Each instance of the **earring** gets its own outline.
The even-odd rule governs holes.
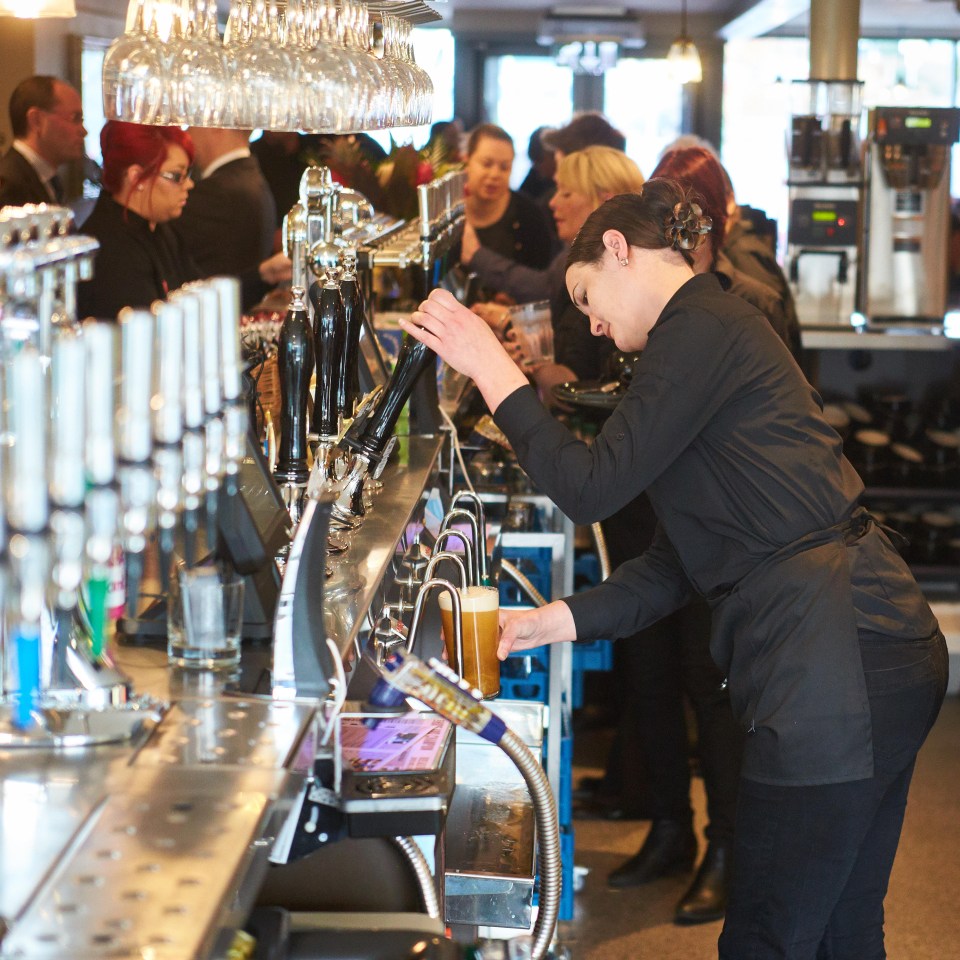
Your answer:
[[[627,257],[622,257],[620,258],[619,259],[619,264],[624,267],[628,265],[629,261]]]

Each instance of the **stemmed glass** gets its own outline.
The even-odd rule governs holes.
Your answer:
[[[341,132],[345,127],[345,121],[351,111],[350,106],[355,94],[351,83],[352,77],[349,59],[336,39],[336,12],[333,4],[323,1],[305,0],[303,11],[303,32],[301,40],[302,55],[300,61],[301,99],[301,123],[304,129],[316,132]]]
[[[219,126],[223,118],[223,107],[226,85],[226,72],[223,54],[218,35],[215,42],[211,39],[216,32],[216,9],[214,1],[207,4],[204,0],[195,0],[195,5],[187,10],[187,16],[180,40],[170,45],[168,70],[173,94],[172,121],[206,127]]]
[[[104,58],[102,73],[102,91],[105,118],[149,124],[163,121],[162,110],[167,77],[164,58],[165,46],[158,35],[156,17],[151,17],[149,31],[146,26],[146,14],[144,0],[131,0],[131,7],[136,4],[127,31],[111,43]]]
[[[369,15],[365,4],[343,0],[338,21],[338,30],[351,65],[356,94],[352,116],[348,117],[345,132],[359,131],[367,128],[384,126],[388,107],[383,74],[376,59],[369,52]]]

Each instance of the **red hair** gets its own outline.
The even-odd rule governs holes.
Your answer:
[[[696,191],[702,199],[704,206],[703,212],[712,218],[713,225],[709,237],[715,257],[721,246],[725,237],[727,217],[727,195],[726,182],[723,170],[715,155],[703,147],[693,146],[669,151],[661,158],[651,178],[667,178],[681,182]]]
[[[142,166],[142,172],[133,185],[155,177],[165,160],[170,146],[179,146],[185,151],[191,164],[194,156],[193,142],[187,133],[178,127],[151,126],[108,119],[101,130],[100,139],[103,160],[102,173],[102,185],[112,195],[118,194],[123,186],[124,176],[128,168],[134,165]]]

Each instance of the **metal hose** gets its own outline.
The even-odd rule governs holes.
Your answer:
[[[561,889],[561,857],[558,818],[552,790],[540,764],[519,737],[507,729],[497,744],[514,762],[524,779],[534,803],[539,850],[539,910],[534,926],[531,960],[541,960],[546,954],[552,941],[558,917]]]
[[[591,530],[596,548],[597,555],[600,567],[600,577],[601,581],[608,579],[611,573],[609,556],[604,533],[600,522],[591,523]]]
[[[440,920],[440,909],[433,877],[428,863],[421,849],[411,837],[397,836],[392,838],[396,845],[407,858],[415,874],[419,884],[423,906],[426,913],[431,919]]]
[[[514,580],[534,603],[534,605],[538,607],[547,605],[547,601],[539,592],[530,580],[512,563],[504,559],[501,562],[501,571],[509,576]]]

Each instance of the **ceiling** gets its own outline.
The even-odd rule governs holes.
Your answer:
[[[596,16],[605,11],[628,12],[650,21],[679,16],[681,0],[561,0],[554,3],[542,0],[426,0],[448,26],[472,31],[514,32],[533,22],[552,8]],[[810,0],[687,0],[690,31],[694,36],[720,32],[726,37],[777,34],[807,34]],[[960,0],[860,0],[860,36],[911,36],[960,38]]]

